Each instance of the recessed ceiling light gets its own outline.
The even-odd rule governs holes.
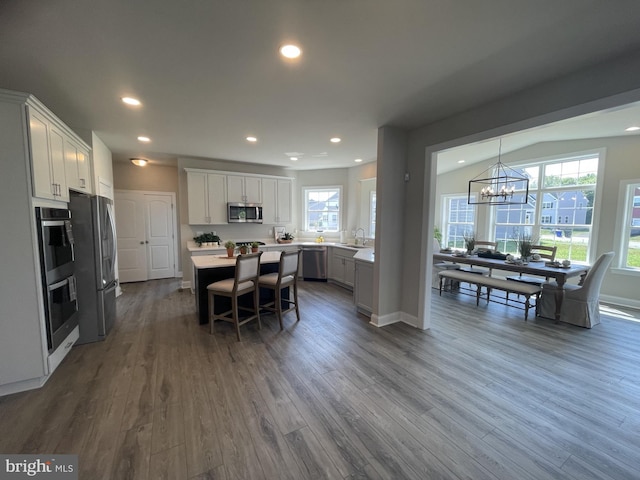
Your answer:
[[[462,159],[460,161],[459,159],[457,163],[461,164],[466,162],[464,161],[466,160]]]
[[[131,158],[130,161],[135,165],[140,167],[144,167],[148,162],[146,159],[138,158]]]
[[[358,163],[362,162],[362,159],[360,158],[358,158],[354,160],[357,164]]]
[[[149,137],[143,136],[139,136],[137,137],[138,141],[142,142],[147,143],[151,142],[151,139]]]
[[[285,57],[290,59],[294,59],[299,57],[301,54],[301,50],[298,46],[291,44],[286,44],[288,45],[283,45],[280,49],[280,54]]]
[[[298,159],[298,157],[290,157],[290,160],[293,161],[297,161]]]
[[[257,138],[253,136],[247,136],[246,139],[249,142],[257,142]]]
[[[138,99],[131,97],[122,97],[121,99],[123,103],[124,103],[131,106],[139,106],[142,104],[141,103]]]
[[[640,130],[640,126],[633,126],[626,128],[625,131],[630,132]]]
[[[334,137],[329,140],[333,143],[337,143],[341,142],[341,138],[337,137]]]

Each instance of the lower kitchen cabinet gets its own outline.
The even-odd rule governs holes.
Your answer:
[[[354,250],[336,247],[331,247],[331,250],[329,266],[329,280],[351,289],[353,289],[355,272],[355,263],[353,257],[356,253]]]
[[[373,311],[373,263],[356,260],[355,263],[355,277],[354,300],[358,311],[370,317]]]

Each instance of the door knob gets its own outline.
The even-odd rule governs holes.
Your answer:
[[[150,243],[148,242],[150,241],[145,241],[146,244]]]

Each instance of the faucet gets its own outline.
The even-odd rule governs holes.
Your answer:
[[[363,228],[359,228],[356,230],[355,237],[355,244],[358,245],[358,238],[357,238],[359,230],[360,231],[362,231],[362,246],[365,246],[366,241],[365,236],[365,231]]]

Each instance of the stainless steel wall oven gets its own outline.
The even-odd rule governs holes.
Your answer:
[[[71,215],[69,210],[37,207],[36,212],[43,294],[45,302],[44,306],[48,348],[51,353],[59,346],[78,323],[77,310],[76,282],[74,274],[74,240],[71,223]]]

